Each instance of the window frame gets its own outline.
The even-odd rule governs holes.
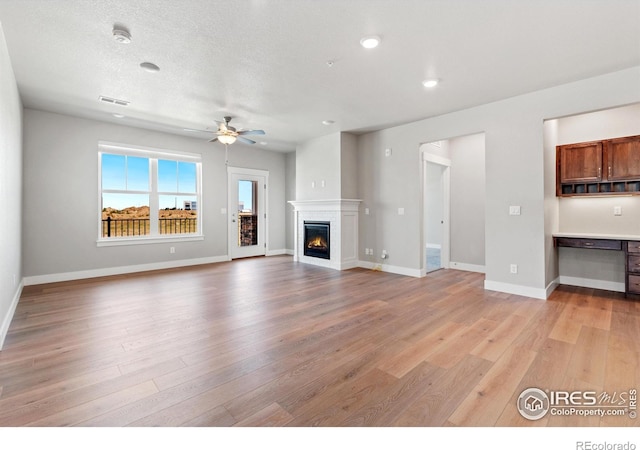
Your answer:
[[[146,244],[192,241],[204,239],[203,231],[202,196],[202,154],[122,144],[103,141],[99,141],[97,154],[98,164],[98,184],[97,247],[110,246]],[[197,231],[193,233],[177,234],[159,234],[159,226],[160,196],[167,193],[158,191],[158,163],[159,159],[182,162],[195,163],[196,173]],[[149,194],[150,234],[141,236],[102,237],[102,203],[103,193]],[[110,189],[102,189],[102,154],[109,154],[149,158],[149,191],[134,191]],[[175,193],[182,195],[191,195],[189,194]]]

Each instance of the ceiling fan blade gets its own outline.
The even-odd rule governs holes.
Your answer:
[[[218,137],[216,137],[212,139],[207,142],[216,142],[218,139]]]
[[[237,140],[244,143],[249,144],[255,144],[255,141],[251,140],[247,138],[245,138],[241,136],[237,136]]]
[[[265,134],[264,130],[244,130],[238,132],[238,135],[263,135]]]

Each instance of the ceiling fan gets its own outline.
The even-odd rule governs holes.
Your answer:
[[[215,121],[218,123],[218,130],[215,132],[216,136],[208,142],[220,141],[222,144],[229,145],[237,141],[249,144],[254,144],[256,142],[243,136],[250,135],[263,135],[266,133],[262,130],[242,130],[238,131],[235,127],[229,125],[229,123],[233,118],[229,116],[224,116],[224,122]]]

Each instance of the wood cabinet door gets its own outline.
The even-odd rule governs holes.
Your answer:
[[[591,142],[585,143],[565,145],[557,147],[559,161],[560,177],[561,183],[594,182],[601,181],[602,177],[602,142]]]
[[[607,170],[608,180],[612,181],[636,179],[640,178],[640,136],[627,137],[614,139],[606,141],[607,162],[608,164]]]

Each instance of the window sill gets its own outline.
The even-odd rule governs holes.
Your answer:
[[[123,246],[130,245],[155,244],[164,243],[199,241],[205,240],[203,235],[172,235],[165,237],[160,237],[156,236],[152,237],[115,238],[105,239],[97,239],[97,247]]]

